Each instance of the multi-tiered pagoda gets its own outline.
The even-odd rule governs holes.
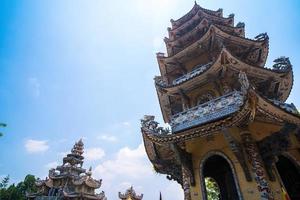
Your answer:
[[[207,199],[207,191],[204,179],[208,178],[215,181],[219,188],[219,198],[223,200],[248,199],[278,200],[283,198],[282,194],[288,195],[292,199],[300,199],[300,117],[296,107],[292,104],[285,103],[291,91],[293,83],[293,76],[292,65],[287,57],[280,57],[274,61],[274,65],[268,69],[265,65],[269,49],[269,39],[266,33],[260,34],[253,39],[245,38],[245,23],[234,23],[234,14],[224,17],[222,9],[215,11],[205,9],[196,4],[186,15],[177,20],[171,20],[172,27],[168,29],[169,37],[165,39],[167,54],[157,52],[157,58],[161,75],[155,78],[155,84],[164,121],[170,125],[171,130],[159,127],[153,116],[145,116],[142,122],[142,133],[147,154],[157,173],[166,174],[168,179],[175,180],[183,187],[185,200]]]
[[[78,140],[72,149],[70,154],[63,158],[63,164],[55,169],[49,169],[49,177],[46,178],[46,180],[37,180],[36,185],[38,188],[38,192],[34,194],[28,194],[27,197],[28,199],[41,200],[61,200],[65,199],[76,200],[107,200],[103,191],[99,194],[95,194],[95,190],[100,188],[102,180],[96,180],[92,178],[92,174],[91,167],[88,171],[82,167],[84,159],[83,155],[83,151],[84,145],[82,140]]]

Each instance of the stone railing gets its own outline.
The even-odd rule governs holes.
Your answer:
[[[299,113],[297,109],[293,103],[290,104],[282,102],[277,100],[271,99],[269,99],[271,102],[277,106],[278,106],[288,112],[296,115],[299,115]]]
[[[190,79],[202,73],[211,66],[212,62],[202,65],[204,64],[202,64],[195,67],[195,69],[190,72],[189,72],[186,74],[174,80],[173,80],[172,84],[175,85],[177,85]]]
[[[257,41],[264,41],[269,39],[268,35],[266,34],[268,33],[262,33],[258,35],[255,37],[256,42]]]
[[[237,91],[232,92],[227,94],[192,108],[172,116],[170,126],[171,124],[172,132],[173,133],[187,129],[209,122],[216,120],[229,115],[239,110],[242,105],[243,105],[244,101],[244,97],[242,93]]]
[[[178,85],[191,79],[201,74],[209,68],[212,64],[212,62],[205,64],[201,64],[195,67],[195,69],[190,72],[189,72],[180,77],[173,80],[171,84],[169,84],[165,81],[159,76],[157,76],[154,78],[155,82],[158,86],[166,88],[166,87],[170,87]]]

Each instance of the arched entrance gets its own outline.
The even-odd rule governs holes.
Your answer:
[[[239,194],[238,185],[235,179],[234,175],[233,168],[230,162],[226,157],[221,154],[213,154],[206,158],[201,165],[201,178],[202,186],[204,194],[203,195],[206,200],[209,200],[207,190],[208,192],[208,188],[207,181],[205,185],[205,179],[210,178],[216,182],[218,186],[219,190],[219,197],[216,199],[225,200],[236,200],[241,199]]]
[[[278,160],[276,163],[276,167],[280,176],[281,179],[291,199],[292,200],[300,200],[300,173],[299,166],[296,165],[296,163],[292,162],[290,158],[287,158],[286,156],[280,155],[282,156],[278,156]]]

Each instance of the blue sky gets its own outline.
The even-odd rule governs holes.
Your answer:
[[[0,5],[0,100],[1,109],[0,120],[9,126],[1,131],[5,134],[0,140],[0,177],[9,174],[13,181],[19,181],[29,173],[45,178],[48,168],[60,162],[65,152],[69,151],[75,141],[82,137],[84,140],[88,158],[84,167],[94,166],[94,177],[103,178],[103,188],[110,199],[117,199],[117,192],[125,190],[128,186],[133,185],[137,191],[144,193],[144,200],[157,199],[161,190],[165,199],[181,199],[180,187],[176,183],[172,183],[163,176],[155,174],[145,155],[142,143],[139,120],[145,114],[154,114],[162,122],[160,110],[152,78],[159,73],[155,53],[159,51],[165,52],[163,42],[171,18],[177,19],[191,9],[195,2],[183,0],[149,0],[81,1],[77,0],[25,1],[1,0]],[[234,13],[236,23],[241,21],[246,23],[246,36],[252,38],[263,32],[268,32],[270,39],[270,51],[267,65],[271,66],[273,60],[278,57],[284,55],[289,57],[294,67],[294,87],[288,101],[300,105],[299,95],[300,85],[300,36],[300,2],[296,0],[290,1],[267,0],[263,1],[213,0],[202,0],[197,3],[208,9],[224,8],[224,16]]]

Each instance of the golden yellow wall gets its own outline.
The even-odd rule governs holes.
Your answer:
[[[206,154],[213,151],[217,151],[222,153],[229,159],[233,165],[243,199],[249,200],[256,199],[260,199],[259,195],[260,195],[257,189],[257,184],[255,180],[248,182],[245,177],[244,173],[239,162],[233,153],[229,148],[228,144],[224,137],[222,133],[217,133],[211,138],[199,138],[186,142],[186,147],[188,152],[192,153],[193,157],[193,161],[196,185],[193,187],[191,187],[191,194],[192,200],[196,200],[203,199],[202,194],[200,180],[200,164]],[[255,123],[250,128],[253,132],[253,137],[256,139],[260,139],[263,137],[262,134],[265,136],[272,132],[278,131],[281,128],[277,126],[265,126],[261,123]],[[300,154],[298,149],[300,144],[294,136],[291,137],[292,142],[292,146],[288,153],[300,163]],[[275,200],[282,198],[281,193],[281,188],[278,181],[273,182],[269,181],[266,171],[265,173],[266,178],[273,193]],[[230,130],[233,136],[240,142],[239,130],[236,128]],[[251,171],[252,168],[248,162],[248,166]]]

